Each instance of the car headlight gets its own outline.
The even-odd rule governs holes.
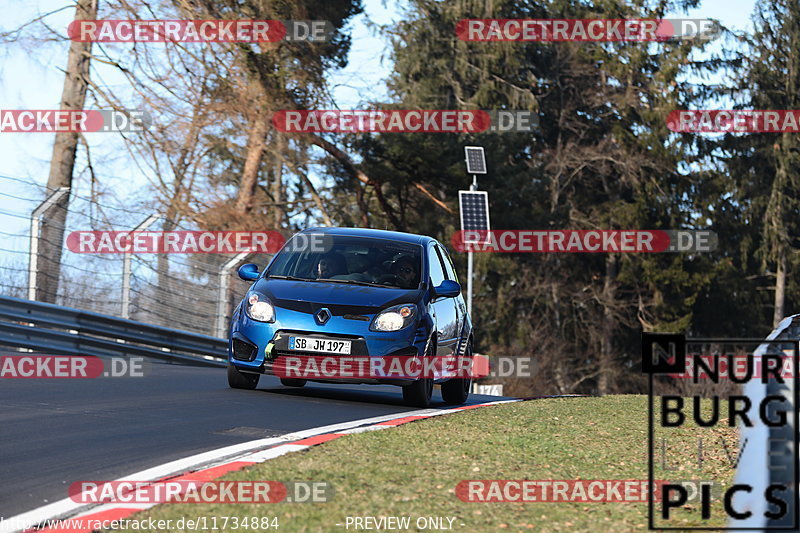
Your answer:
[[[255,293],[252,293],[248,295],[245,307],[247,315],[254,320],[262,322],[274,322],[275,318],[275,312],[274,307],[268,299]]]
[[[413,304],[404,304],[385,309],[378,314],[374,319],[370,327],[371,331],[397,331],[408,326],[413,322],[416,315],[417,307]]]

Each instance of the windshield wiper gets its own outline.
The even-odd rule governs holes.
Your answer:
[[[274,275],[270,274],[266,276],[266,278],[271,279],[279,279],[297,281],[316,281],[306,278],[302,278],[293,276],[283,275]]]
[[[388,288],[399,288],[398,286],[392,285],[380,284],[371,282],[354,280],[346,279],[333,279],[324,278],[316,281],[324,281],[338,283],[368,286]]]

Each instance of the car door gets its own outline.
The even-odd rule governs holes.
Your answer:
[[[459,297],[453,298],[456,314],[456,336],[458,337],[455,349],[460,352],[464,349],[463,344],[467,339],[467,335],[465,335],[465,322],[467,313],[466,304],[462,295],[457,296]],[[458,282],[459,282],[453,263],[447,251],[441,244],[436,244],[444,264],[446,278]]]
[[[458,338],[458,315],[456,309],[456,298],[449,298],[438,296],[433,299],[432,304],[435,318],[437,333],[437,356],[448,356],[454,354]],[[428,248],[428,258],[431,288],[438,286],[447,278],[444,262],[436,245],[431,243]]]

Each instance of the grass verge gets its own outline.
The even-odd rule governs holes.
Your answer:
[[[545,399],[476,409],[406,424],[395,428],[350,435],[304,451],[289,454],[226,476],[226,480],[327,481],[335,487],[335,497],[329,503],[301,503],[218,505],[162,504],[131,518],[172,519],[206,517],[277,517],[281,532],[344,531],[347,516],[411,516],[412,532],[417,517],[454,517],[453,531],[473,532],[492,531],[641,531],[647,528],[647,503],[464,503],[455,496],[455,486],[464,479],[529,479],[534,480],[647,479],[647,398],[643,396],[609,396],[600,398]],[[738,452],[738,436],[735,428],[698,428],[691,424],[656,436],[657,479],[701,479],[730,484],[734,472],[731,462]],[[698,508],[691,508],[670,525],[700,525]],[[714,505],[712,521],[701,525],[722,526],[725,521],[720,505]],[[699,437],[706,442],[702,457],[695,454]],[[175,528],[158,531],[183,532]]]

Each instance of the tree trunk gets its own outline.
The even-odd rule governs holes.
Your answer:
[[[152,307],[160,315],[152,318],[153,323],[165,325],[169,325],[171,315],[180,307],[175,305],[175,300],[170,270],[170,260],[168,254],[164,253],[159,253],[156,260],[157,282],[155,294],[155,302],[151,303]],[[169,204],[163,222],[162,231],[172,231],[176,229],[177,225],[176,221],[178,216],[177,210],[173,204]]]
[[[266,117],[261,111],[255,118],[251,126],[246,148],[246,156],[235,207],[237,212],[241,214],[247,214],[251,212],[253,208],[253,199],[258,180],[258,176],[263,158],[265,143],[269,125]]]
[[[774,304],[773,327],[776,327],[784,317],[785,309],[785,295],[786,273],[786,259],[785,254],[781,253],[777,263],[776,281],[775,286]]]
[[[610,384],[614,374],[613,353],[613,338],[616,326],[613,314],[613,308],[615,297],[617,266],[617,258],[612,254],[607,254],[605,264],[606,270],[602,296],[603,308],[603,329],[601,333],[601,350],[599,360],[598,393],[603,395],[610,393]]]
[[[273,213],[273,229],[279,232],[282,228],[285,214],[283,205],[285,194],[285,190],[283,184],[283,168],[284,166],[283,155],[286,149],[286,143],[284,138],[279,135],[275,138],[277,150],[277,157],[275,158],[274,173],[272,181],[270,185],[272,198],[275,206]]]
[[[69,200],[69,195],[65,195],[63,199],[51,208],[43,218],[39,247],[38,270],[36,277],[36,300],[54,303],[58,293],[61,268],[62,247]],[[68,61],[60,106],[60,110],[82,110],[84,106],[90,65],[91,42],[81,42],[73,41],[69,46]],[[55,137],[47,186],[50,193],[61,187],[71,188],[76,153],[79,140],[79,132],[58,132]],[[93,20],[97,18],[98,0],[78,0],[74,19]]]
[[[320,211],[324,224],[329,227],[333,227],[333,223],[321,197],[311,181],[305,172],[300,172],[298,173],[305,183],[309,190],[309,193],[314,201],[317,208]]]
[[[356,198],[360,213],[361,217],[361,226],[366,228],[370,227],[369,211],[367,202],[364,196],[365,194],[365,188],[357,183],[355,184],[356,190]]]

